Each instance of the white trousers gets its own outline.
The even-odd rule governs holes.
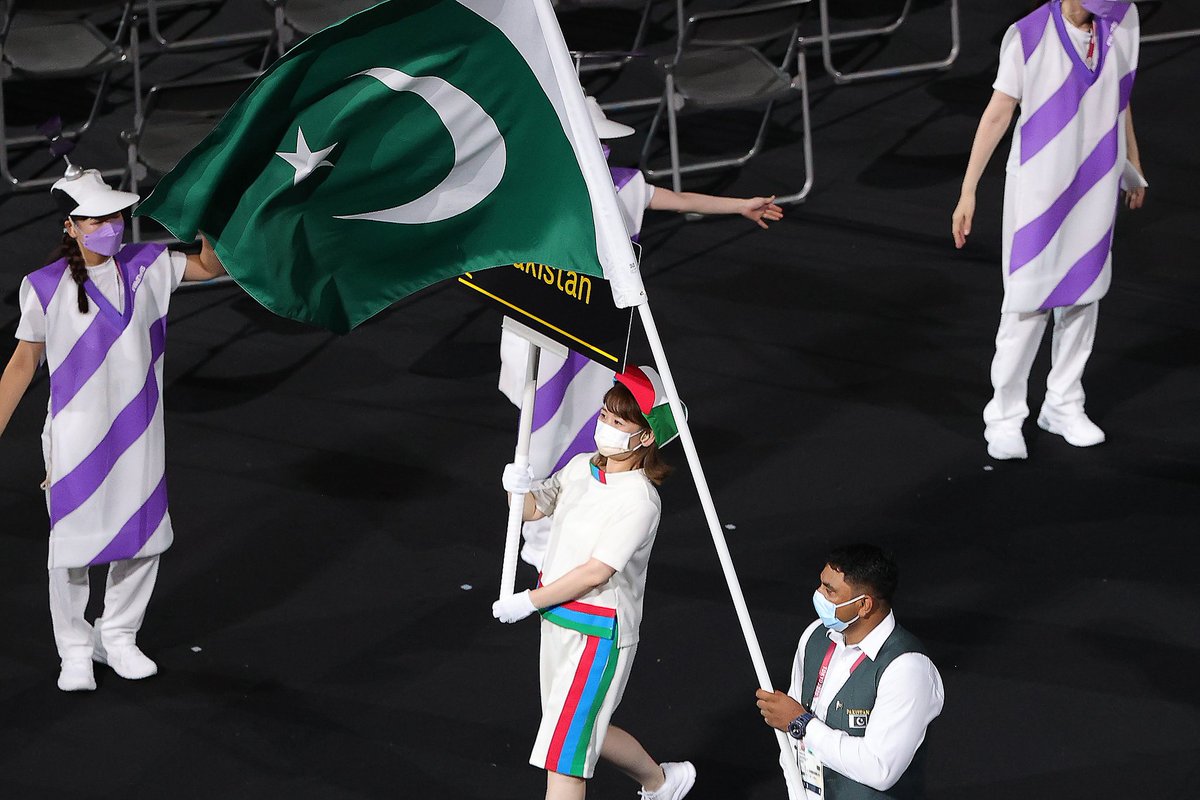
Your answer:
[[[994,396],[984,409],[985,438],[1018,432],[1028,414],[1027,393],[1029,374],[1050,315],[1054,320],[1051,349],[1051,364],[1042,412],[1061,419],[1083,413],[1085,396],[1082,384],[1082,374],[1093,348],[1098,318],[1098,302],[1083,305],[1056,308],[1051,311],[1001,313],[991,374]]]
[[[160,556],[155,556],[117,561],[109,565],[104,600],[104,612],[96,622],[105,649],[134,644],[156,581]],[[89,567],[49,569],[49,598],[52,624],[57,647],[61,659],[76,658],[90,659],[93,651],[93,626],[84,620],[84,616],[89,597]]]

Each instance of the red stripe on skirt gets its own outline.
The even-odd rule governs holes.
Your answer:
[[[586,645],[554,732],[547,754],[546,769],[556,772],[564,743],[574,717],[577,712],[580,700],[594,661],[599,641],[596,637],[588,636]]]

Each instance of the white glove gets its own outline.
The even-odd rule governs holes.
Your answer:
[[[502,485],[507,492],[515,494],[527,494],[530,490],[533,480],[533,471],[531,465],[520,466],[514,463],[510,463],[505,466],[502,476]]]
[[[493,603],[492,612],[494,617],[504,623],[512,623],[522,620],[537,611],[530,598],[530,589],[519,593],[503,597]]]

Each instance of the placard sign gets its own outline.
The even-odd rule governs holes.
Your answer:
[[[468,273],[457,281],[481,300],[498,305],[509,316],[580,354],[618,372],[624,369],[633,312],[632,308],[620,309],[615,306],[610,285],[605,279],[535,263],[520,263]]]

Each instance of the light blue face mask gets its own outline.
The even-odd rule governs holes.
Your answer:
[[[847,621],[843,621],[837,618],[836,609],[858,601],[867,596],[863,594],[839,604],[835,604],[824,596],[819,590],[814,591],[813,600],[814,607],[821,621],[826,628],[835,632],[841,632],[859,619],[858,615]]]

